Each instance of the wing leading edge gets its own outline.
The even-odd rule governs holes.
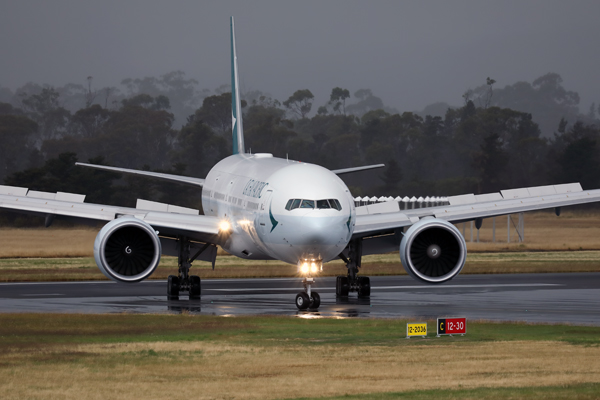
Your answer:
[[[44,216],[51,221],[55,216],[59,216],[82,220],[110,221],[123,216],[133,216],[148,223],[162,235],[173,237],[182,234],[196,240],[214,243],[219,232],[219,218],[203,215],[198,215],[198,210],[185,209],[185,208],[138,200],[137,208],[120,207],[88,203],[84,203],[85,196],[66,193],[51,193],[30,191],[26,188],[4,186],[0,186],[0,209],[6,209]]]

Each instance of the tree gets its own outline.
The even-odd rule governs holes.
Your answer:
[[[219,133],[224,134],[231,131],[232,122],[231,121],[231,92],[227,92],[219,95],[208,96],[203,101],[202,105],[195,115],[196,120],[203,122]]]
[[[342,115],[346,115],[346,110],[345,106],[346,102],[346,99],[350,97],[350,93],[347,89],[343,89],[339,87],[332,88],[332,90],[329,103],[332,107],[334,112],[340,113],[340,107]]]
[[[397,162],[393,158],[386,163],[387,167],[385,171],[380,178],[384,181],[384,185],[382,189],[386,194],[391,195],[396,194],[399,187],[399,183],[402,179],[402,172]]]
[[[62,153],[56,158],[47,160],[41,168],[33,168],[14,173],[5,179],[8,185],[26,187],[32,190],[46,191],[54,193],[58,191],[86,194],[86,201],[92,203],[111,204],[111,197],[113,193],[112,181],[118,178],[120,174],[75,166],[78,159],[75,153]],[[104,164],[103,157],[89,159],[88,162],[96,164]]]
[[[12,173],[23,169],[29,166],[29,156],[33,149],[33,138],[38,128],[37,124],[26,116],[20,115],[12,115],[0,115],[0,182],[3,182],[5,177]]]
[[[310,112],[312,107],[312,102],[315,96],[307,89],[302,90],[298,90],[291,96],[287,100],[282,103],[287,108],[294,114],[298,116],[302,119],[306,118],[306,115]]]
[[[201,102],[210,92],[206,89],[200,90],[198,87],[199,83],[194,79],[187,79],[184,72],[180,71],[173,71],[157,77],[147,77],[139,79],[126,79],[121,82],[127,89],[128,96],[131,97],[141,94],[146,94],[156,98],[161,95],[167,97],[170,101],[170,109],[174,116],[174,125],[181,126],[186,123],[187,116],[191,115]]]
[[[492,133],[484,139],[483,143],[480,147],[480,151],[476,153],[473,164],[478,173],[478,185],[479,193],[484,193],[497,192],[504,188],[504,175],[505,169],[508,163],[508,156],[503,149],[503,144],[500,136],[496,133]]]
[[[104,133],[105,124],[110,120],[111,112],[97,104],[95,104],[87,108],[80,109],[72,116],[69,131],[73,136],[81,136],[87,138],[92,138],[100,136]]]
[[[379,110],[386,111],[390,111],[390,109],[384,110],[385,107],[381,98],[374,96],[370,89],[360,89],[354,93],[354,97],[358,100],[356,103],[348,105],[346,109],[348,113],[361,117],[365,114],[372,111]]]
[[[215,134],[211,127],[204,123],[200,115],[201,111],[199,109],[194,115],[188,118],[188,123],[182,127],[177,136],[176,144],[171,154],[173,160],[178,163],[186,165],[188,173],[192,176],[204,178],[212,166],[229,154],[231,150],[224,136]]]
[[[22,102],[23,109],[28,117],[37,122],[39,127],[36,145],[39,149],[43,140],[63,137],[66,132],[67,126],[71,118],[70,112],[61,106],[59,102],[59,93],[53,88],[43,88],[39,94],[23,95]]]
[[[163,95],[159,95],[155,97],[153,97],[147,94],[140,94],[130,98],[122,100],[122,104],[125,106],[137,106],[146,108],[152,110],[169,110],[171,107],[169,98]]]

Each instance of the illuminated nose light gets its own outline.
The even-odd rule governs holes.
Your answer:
[[[222,232],[229,232],[231,228],[231,226],[229,222],[224,220],[220,222],[219,227],[219,231]]]
[[[308,276],[316,274],[322,271],[322,260],[305,260],[307,259],[298,261],[298,268],[299,272],[303,275],[308,275]]]
[[[305,262],[301,265],[301,272],[304,274],[308,274],[309,270],[309,264]]]

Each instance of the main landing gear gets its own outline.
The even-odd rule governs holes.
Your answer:
[[[178,276],[172,275],[168,276],[167,291],[168,299],[171,300],[178,299],[180,292],[189,292],[189,299],[200,299],[201,295],[201,280],[199,276],[189,275],[189,270],[192,265],[192,262],[205,250],[211,245],[208,243],[197,252],[194,256],[190,258],[190,240],[186,237],[178,237],[178,261],[179,271]]]
[[[356,276],[361,265],[362,249],[362,239],[358,239],[350,242],[348,248],[348,258],[343,253],[338,256],[345,262],[348,271],[346,276],[338,276],[336,280],[336,297],[347,297],[350,292],[357,292],[359,297],[369,297],[371,290],[369,277],[363,276]]]
[[[314,278],[310,277],[306,277],[303,281],[304,291],[297,294],[295,302],[298,309],[300,310],[313,309],[317,309],[320,305],[320,295],[315,291],[311,291],[311,286],[314,282]]]

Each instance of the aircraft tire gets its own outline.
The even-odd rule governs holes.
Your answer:
[[[336,280],[336,297],[346,297],[348,296],[350,287],[348,277],[344,276],[338,276]]]
[[[371,292],[370,282],[370,278],[365,276],[360,276],[357,278],[358,282],[358,297],[369,297]]]
[[[301,292],[297,294],[295,302],[298,309],[301,310],[305,310],[309,307],[310,303],[310,299],[307,293],[305,292]]]
[[[312,291],[314,292],[311,292],[311,300],[309,306],[310,309],[318,309],[321,303],[320,295],[316,292]]]
[[[168,276],[167,291],[168,299],[171,300],[178,299],[179,297],[179,276],[170,275]]]
[[[190,281],[190,287],[189,298],[192,299],[200,299],[201,295],[201,280],[199,276],[193,276],[193,275],[189,277]]]

